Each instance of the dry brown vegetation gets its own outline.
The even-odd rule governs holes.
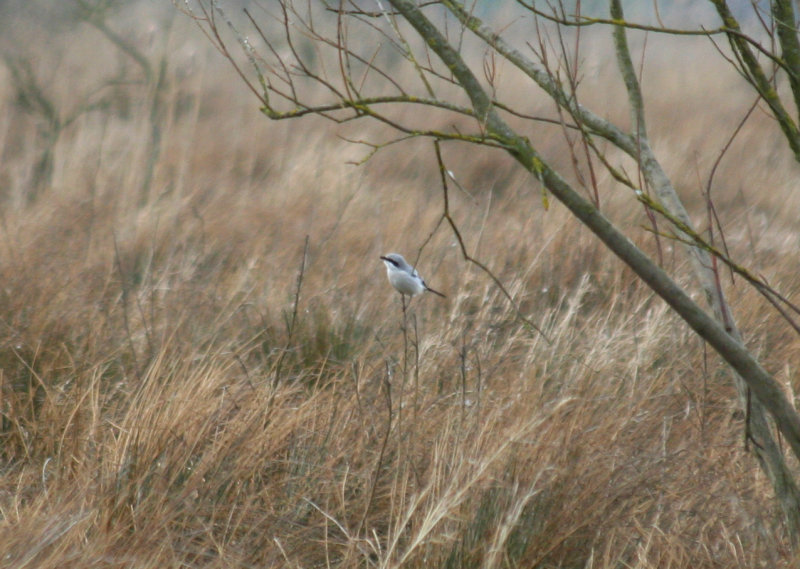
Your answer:
[[[438,230],[420,257],[420,272],[449,298],[414,299],[404,335],[399,300],[385,281],[378,255],[397,249],[411,258],[437,224],[442,195],[429,143],[413,142],[388,149],[362,167],[345,164],[364,153],[336,136],[382,135],[357,124],[338,131],[320,121],[268,123],[229,68],[186,19],[162,29],[164,15],[149,6],[130,8],[115,21],[157,67],[163,57],[168,77],[159,94],[161,148],[144,197],[153,91],[143,84],[118,87],[106,106],[80,115],[58,135],[49,183],[31,204],[28,197],[43,150],[42,117],[23,102],[7,68],[0,89],[0,223],[0,566],[19,568],[114,567],[526,567],[611,568],[794,567],[770,489],[743,445],[744,415],[738,411],[727,371],[667,309],[556,204],[545,212],[538,188],[499,154],[446,146],[449,166],[472,195],[454,193],[454,211],[472,250],[496,272],[526,314],[546,331],[552,343],[527,329],[489,278],[461,260],[452,234]],[[768,118],[757,114],[735,145],[719,176],[717,202],[733,252],[791,298],[797,298],[797,173]],[[752,96],[731,73],[709,85],[695,59],[675,57],[647,71],[664,73],[649,107],[657,139],[690,202],[741,109],[728,102]],[[17,48],[62,115],[86,102],[86,93],[112,76],[121,54],[86,24],[55,31],[47,44]],[[799,343],[751,291],[739,283],[730,291],[749,344],[790,390]],[[644,245],[653,247],[641,213],[605,179],[604,208]],[[557,129],[542,132],[541,147],[555,157],[563,141]],[[615,80],[614,68],[598,59],[598,83]],[[666,245],[668,266],[680,273],[685,260]],[[674,75],[685,82],[675,94]]]

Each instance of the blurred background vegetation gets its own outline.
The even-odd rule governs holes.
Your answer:
[[[32,1],[0,2],[0,514],[0,567],[637,567],[790,567],[796,565],[768,484],[743,446],[744,419],[724,367],[670,312],[556,203],[546,211],[528,179],[501,153],[450,152],[447,161],[465,190],[452,193],[451,207],[473,252],[494,270],[528,316],[547,330],[551,344],[525,327],[490,279],[462,261],[453,234],[435,229],[443,206],[437,166],[421,141],[377,154],[363,165],[365,146],[344,141],[386,137],[380,126],[351,124],[335,128],[317,118],[274,124],[265,119],[235,73],[191,21],[168,2]],[[687,202],[701,201],[702,181],[753,95],[732,70],[720,73],[715,48],[699,38],[676,46],[652,37],[645,68],[651,135]],[[792,299],[797,296],[797,167],[770,118],[758,112],[737,137],[717,175],[716,205],[732,252]],[[749,344],[792,395],[799,343],[747,287],[732,287],[731,296]],[[419,267],[426,280],[449,298],[416,298],[403,328],[399,300],[386,282],[378,256],[393,250],[412,256],[431,234]],[[583,59],[587,99],[610,115],[625,113],[607,32],[600,31]],[[630,209],[613,180],[603,179],[604,210],[645,248],[654,248],[643,212]],[[570,171],[559,126],[542,126],[537,143],[545,155]],[[666,264],[678,273],[685,260],[666,243]],[[531,100],[531,113],[554,114],[544,101]],[[696,8],[695,3],[678,3],[668,16]]]

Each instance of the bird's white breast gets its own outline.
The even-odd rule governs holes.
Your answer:
[[[402,294],[412,296],[416,296],[424,291],[424,285],[419,277],[412,275],[390,266],[387,266],[387,273],[390,283]]]

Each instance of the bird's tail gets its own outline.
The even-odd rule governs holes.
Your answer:
[[[443,298],[446,298],[446,295],[429,287],[426,284],[425,286],[426,290],[435,294]]]

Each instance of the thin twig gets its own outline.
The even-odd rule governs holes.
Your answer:
[[[287,323],[287,339],[284,348],[281,352],[276,363],[273,379],[273,387],[276,386],[280,378],[283,364],[286,354],[290,351],[294,335],[297,319],[298,310],[302,285],[307,262],[309,243],[309,236],[306,234],[300,268],[297,276],[291,316]]]
[[[523,323],[536,331],[546,340],[548,344],[552,344],[550,338],[534,323],[530,319],[523,315],[517,303],[497,276],[483,263],[469,254],[458,226],[451,215],[449,204],[449,193],[447,179],[447,169],[444,163],[440,147],[439,140],[434,140],[435,153],[439,167],[444,201],[443,210],[441,217],[447,221],[451,228],[459,244],[460,250],[464,259],[478,267],[483,272],[488,275],[509,302],[514,310],[516,315]]]

